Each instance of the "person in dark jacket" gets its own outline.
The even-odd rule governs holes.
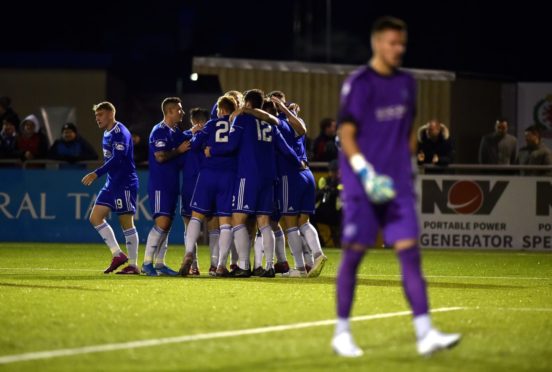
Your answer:
[[[437,119],[434,119],[429,122],[418,129],[418,143],[417,156],[418,164],[431,164],[444,166],[450,164],[453,160],[453,148],[448,128]]]
[[[552,166],[552,152],[542,141],[542,130],[538,125],[533,125],[525,129],[525,136],[526,146],[522,147],[519,152],[517,163],[521,165],[545,165]],[[521,174],[528,175],[551,175],[552,171],[540,171],[536,170],[534,171],[525,171]]]
[[[11,99],[5,95],[0,98],[0,124],[2,124],[5,119],[10,119],[10,122],[14,123],[15,125],[16,132],[19,132],[19,127],[20,121],[19,117],[16,112],[12,109],[11,104]]]
[[[333,160],[337,158],[337,148],[335,143],[336,133],[336,121],[331,118],[326,118],[321,120],[320,127],[320,134],[315,139],[312,145],[312,160],[322,162],[328,162]]]
[[[17,148],[17,141],[18,137],[17,128],[17,119],[14,117],[5,117],[2,123],[2,128],[0,134],[0,158],[5,159],[15,159],[19,158],[21,154]]]
[[[98,156],[96,152],[90,144],[85,139],[78,135],[78,133],[76,125],[72,123],[66,123],[62,128],[62,133],[61,138],[56,140],[50,149],[49,158],[56,160],[61,160],[73,163],[80,161],[93,160],[97,160]]]

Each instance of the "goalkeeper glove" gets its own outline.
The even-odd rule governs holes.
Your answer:
[[[376,204],[383,204],[393,199],[396,194],[392,180],[390,177],[383,175],[378,175],[371,164],[367,162],[361,154],[354,154],[349,160],[351,167],[360,179],[361,182],[367,195],[372,202]]]

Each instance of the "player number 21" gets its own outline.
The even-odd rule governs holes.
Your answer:
[[[263,121],[256,120],[257,126],[258,141],[271,142],[272,138],[271,134],[272,128],[270,124]]]

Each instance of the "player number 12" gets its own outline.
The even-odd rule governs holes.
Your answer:
[[[256,119],[257,127],[258,141],[271,142],[272,138],[271,134],[272,128],[270,124],[266,122]]]

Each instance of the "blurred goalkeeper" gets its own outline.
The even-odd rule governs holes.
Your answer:
[[[428,355],[440,349],[453,346],[459,341],[460,335],[442,333],[433,328],[429,313],[426,285],[421,269],[420,249],[417,243],[419,230],[415,206],[415,198],[412,171],[412,153],[409,145],[416,104],[416,89],[414,77],[399,70],[406,47],[407,34],[405,22],[391,17],[377,19],[372,29],[371,39],[373,56],[368,65],[361,68],[351,74],[342,86],[340,111],[338,121],[341,146],[340,167],[343,186],[343,204],[342,259],[337,278],[337,312],[338,318],[332,344],[334,351],[341,356],[358,357],[364,353],[356,346],[350,332],[349,319],[356,283],[356,272],[367,249],[375,244],[378,228],[382,228],[386,245],[393,246],[400,262],[404,294],[412,310],[418,354]]]

